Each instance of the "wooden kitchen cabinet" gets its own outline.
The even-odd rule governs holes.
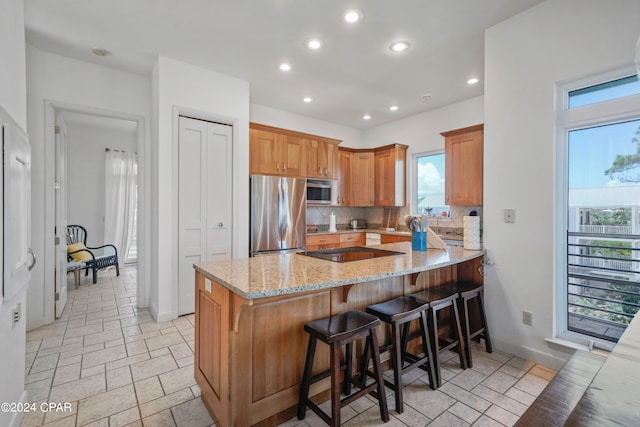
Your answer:
[[[250,131],[250,174],[275,175],[297,177],[304,177],[306,172],[305,139],[295,136],[282,134],[265,130],[251,128]]]
[[[339,164],[337,180],[338,178],[338,204],[344,206],[351,206],[351,179],[353,160],[353,152],[347,150],[339,149]]]
[[[401,235],[397,235],[381,234],[381,244],[389,243],[404,242],[411,242],[413,238],[409,235],[410,236]]]
[[[330,179],[336,179],[339,162],[338,148],[339,140],[278,128],[257,123],[250,123],[250,174],[273,175],[296,177],[304,177]]]
[[[318,250],[335,248],[339,248],[341,243],[340,235],[336,234],[324,234],[320,235],[307,235],[306,240],[306,251],[314,250]]]
[[[357,246],[364,246],[366,243],[366,234],[362,232],[358,232],[354,233],[348,233],[340,234],[340,246],[341,248]]]
[[[374,151],[360,151],[353,154],[353,166],[351,176],[351,183],[350,194],[351,206],[374,206]]]
[[[406,195],[406,154],[407,146],[399,144],[392,144],[394,145],[376,148],[375,153],[375,161],[374,174],[375,178],[374,189],[374,202],[375,206],[405,206]]]
[[[454,206],[477,206],[483,204],[483,124],[441,133],[445,138],[445,203]]]
[[[307,164],[306,173],[307,177],[311,178],[330,179],[337,179],[338,158],[339,157],[337,143],[323,139],[311,139],[307,141],[306,154],[306,160]]]

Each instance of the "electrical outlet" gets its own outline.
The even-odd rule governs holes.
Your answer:
[[[523,311],[522,318],[523,325],[524,324],[530,326],[534,325],[533,324],[533,316],[532,312],[528,311]]]
[[[504,222],[507,223],[515,223],[515,209],[504,209]]]

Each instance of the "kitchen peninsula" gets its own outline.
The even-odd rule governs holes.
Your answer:
[[[226,261],[196,266],[195,378],[202,391],[202,399],[218,426],[274,426],[294,416],[303,368],[308,336],[303,329],[304,323],[353,309],[363,310],[369,305],[456,280],[462,280],[482,283],[483,277],[480,271],[483,251],[467,251],[460,247],[448,247],[444,250],[412,251],[410,242],[400,242],[375,247],[403,254],[354,262],[338,263],[299,254],[287,254]],[[328,399],[329,382],[329,377],[313,386],[309,395],[317,395],[318,400]],[[329,366],[329,354],[327,348],[317,352],[314,373]],[[380,337],[388,338],[381,328]]]

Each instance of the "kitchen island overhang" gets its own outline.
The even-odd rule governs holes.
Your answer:
[[[308,338],[302,327],[307,322],[354,309],[364,310],[367,306],[430,287],[461,280],[482,283],[481,264],[484,251],[467,251],[459,247],[448,247],[444,250],[412,251],[409,241],[375,246],[404,254],[342,264],[295,254],[287,254],[226,261],[196,266],[195,377],[202,391],[202,399],[217,424],[226,426],[275,425],[294,416]],[[329,379],[314,385],[310,394],[321,400],[328,398]],[[313,372],[327,368],[329,361],[328,351],[320,351]],[[388,340],[388,334],[382,327],[379,334],[381,340]]]

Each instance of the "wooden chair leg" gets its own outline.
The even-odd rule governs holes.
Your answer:
[[[454,300],[451,305],[455,322],[456,333],[456,337],[458,341],[458,348],[460,363],[462,369],[467,369],[467,359],[465,356],[465,349],[466,347],[463,336],[458,308],[456,301]]]
[[[428,358],[426,369],[428,374],[428,378],[432,389],[435,390],[437,387],[436,373],[434,365],[434,353],[436,358],[438,356],[432,351],[431,341],[429,337],[429,332],[427,319],[425,310],[423,311],[419,319],[420,325],[421,335],[423,346],[423,351]]]
[[[376,332],[375,328],[371,328],[368,339],[370,343],[373,360],[373,365],[378,387],[378,397],[381,419],[385,422],[389,422],[389,416],[385,391],[385,387],[380,359],[379,349]]]
[[[485,348],[488,353],[492,353],[492,347],[489,330],[487,323],[486,315],[484,307],[483,297],[481,291],[477,295],[479,309],[483,325],[484,330],[483,334],[485,341]]]
[[[402,364],[402,339],[400,335],[400,329],[395,322],[391,324],[392,334],[392,353],[391,355],[394,379],[394,387],[396,407],[396,411],[399,413],[403,412],[402,376],[401,374]]]
[[[341,393],[340,380],[340,346],[333,344],[335,345],[331,345],[331,358],[330,356],[331,367],[331,427],[340,427],[341,423],[340,422],[341,400],[340,393]]]

